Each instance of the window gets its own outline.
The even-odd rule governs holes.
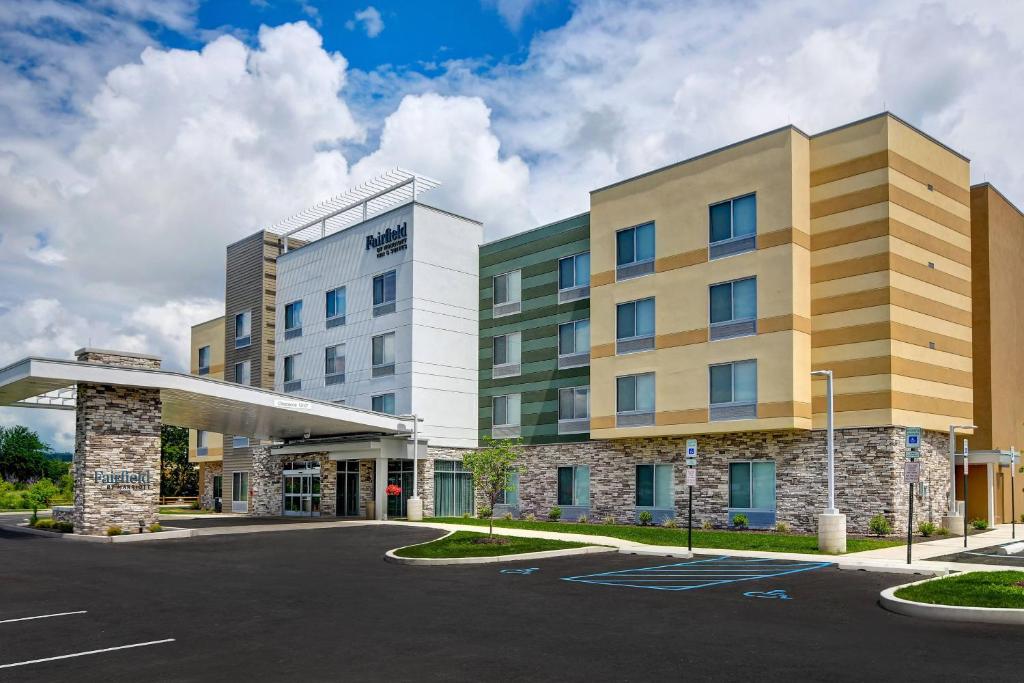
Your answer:
[[[521,408],[521,398],[520,394],[513,394],[509,395],[492,397],[492,426],[497,427],[502,427],[519,426],[521,418],[520,410]]]
[[[709,338],[712,340],[728,338],[756,333],[756,278],[753,277],[714,285],[709,288],[709,319],[711,328]]]
[[[248,472],[233,472],[232,477],[232,494],[233,510],[246,510],[249,492],[248,476]]]
[[[587,354],[587,361],[589,362],[590,343],[589,324],[589,319],[585,319],[561,324],[558,329],[558,356],[574,356],[580,354]],[[560,363],[559,367],[563,367]]]
[[[756,195],[750,194],[709,206],[709,232],[710,258],[717,258],[753,250],[756,246]]]
[[[519,505],[519,474],[515,472],[509,474],[508,481],[508,487],[499,493],[496,501],[496,505],[505,505],[515,507]]]
[[[516,270],[493,277],[493,316],[497,317],[519,313],[521,309],[521,271]]]
[[[302,310],[302,301],[291,302],[285,305],[285,329],[288,330],[300,329],[302,326],[301,316]]]
[[[373,278],[373,315],[377,316],[395,312],[396,292],[396,271],[391,271],[378,275]]]
[[[674,507],[674,499],[673,466],[669,464],[644,464],[636,466],[636,506],[670,509]]]
[[[580,506],[589,507],[590,503],[589,492],[589,465],[576,465],[574,466],[563,466],[557,468],[557,505],[562,506]]]
[[[492,362],[493,368],[492,377],[501,377],[515,376],[521,374],[521,333],[517,332],[493,337],[493,357]]]
[[[232,441],[232,446],[235,448],[244,448],[249,446],[250,442],[249,437],[243,436],[233,436]]]
[[[283,386],[285,392],[295,391],[301,389],[301,380],[296,378],[296,365],[298,354],[283,357],[283,368],[284,382]]]
[[[211,348],[209,345],[198,348],[198,375],[205,375],[209,373],[210,367]]]
[[[204,456],[208,454],[208,432],[201,430],[197,430],[197,456]]]
[[[235,383],[247,386],[251,384],[251,361],[247,360],[234,364],[234,379]]]
[[[374,412],[384,413],[393,415],[396,413],[395,400],[395,393],[387,393],[371,397],[371,407]]]
[[[333,345],[325,348],[325,385],[339,384],[344,382],[345,370],[345,345]]]
[[[590,271],[590,256],[589,251],[575,255],[559,259],[559,291],[558,302],[562,303],[589,297]]]
[[[729,508],[734,509],[775,510],[775,480],[776,470],[774,461],[748,461],[746,462],[730,462],[729,467]]]
[[[328,328],[344,324],[346,313],[346,291],[345,287],[339,287],[326,292],[325,300],[326,302],[326,319]]]
[[[559,388],[558,420],[563,421],[569,421],[585,419],[589,419],[589,387]]]
[[[616,314],[617,339],[616,346],[616,353],[629,353],[654,349],[655,321],[655,301],[653,297],[641,300],[618,304]]]
[[[242,348],[251,345],[251,311],[246,311],[235,315],[235,348]]]
[[[738,362],[715,365],[709,367],[710,419],[715,420],[740,419],[756,417],[757,387],[757,360],[746,360]]]
[[[375,377],[394,375],[395,357],[395,333],[392,332],[372,337],[372,376]]]
[[[655,244],[655,227],[654,222],[621,230],[616,233],[616,249],[617,279],[626,279],[636,277],[654,272]]]
[[[654,423],[655,398],[655,377],[653,372],[635,375],[629,375],[616,378],[617,426],[635,426],[650,425]]]

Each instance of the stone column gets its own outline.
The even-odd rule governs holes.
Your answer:
[[[110,526],[119,526],[127,533],[138,532],[140,521],[144,528],[158,521],[161,461],[161,402],[159,390],[84,383],[77,386],[76,423],[76,440],[74,462],[75,491],[74,532],[81,534],[105,534]],[[95,349],[81,349],[75,353],[80,362],[144,369],[160,369],[160,358],[153,356]]]

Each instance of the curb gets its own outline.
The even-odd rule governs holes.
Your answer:
[[[72,533],[54,532],[17,525],[6,525],[0,524],[0,529],[22,534],[46,537],[55,539],[75,542],[108,543],[142,542],[183,538],[189,538],[195,536],[195,529],[170,529],[156,533],[138,534],[126,534],[119,536],[76,535]]]
[[[496,563],[538,559],[611,552],[616,552],[616,548],[600,546],[587,546],[580,548],[573,548],[498,556],[454,558],[409,558],[396,555],[397,551],[438,541],[453,535],[456,531],[449,531],[444,536],[424,542],[402,547],[387,551],[384,556],[385,561],[403,565],[422,566],[435,566]]]
[[[951,573],[948,569],[940,567],[925,567],[913,564],[908,565],[904,563],[883,560],[871,562],[864,560],[850,560],[836,562],[838,569],[852,571],[860,570],[861,571],[929,576],[933,578],[940,578]]]
[[[880,605],[891,612],[907,616],[934,620],[1009,625],[1024,625],[1024,609],[942,605],[917,602],[896,597],[895,592],[902,588],[942,579],[944,577],[934,577],[893,587],[880,591]]]

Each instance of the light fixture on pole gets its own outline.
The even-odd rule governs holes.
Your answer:
[[[846,553],[846,516],[839,513],[835,503],[834,432],[834,407],[833,374],[832,370],[816,370],[811,372],[812,376],[826,378],[826,388],[827,464],[828,496],[827,507],[823,513],[818,516],[818,549],[824,552],[837,553]]]

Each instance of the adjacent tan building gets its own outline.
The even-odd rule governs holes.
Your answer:
[[[222,488],[222,464],[224,453],[224,437],[220,434],[189,429],[189,462],[196,463],[199,469],[199,500],[204,508],[213,509]],[[197,375],[219,380],[224,380],[224,316],[194,325],[191,329],[191,347],[190,374]]]

